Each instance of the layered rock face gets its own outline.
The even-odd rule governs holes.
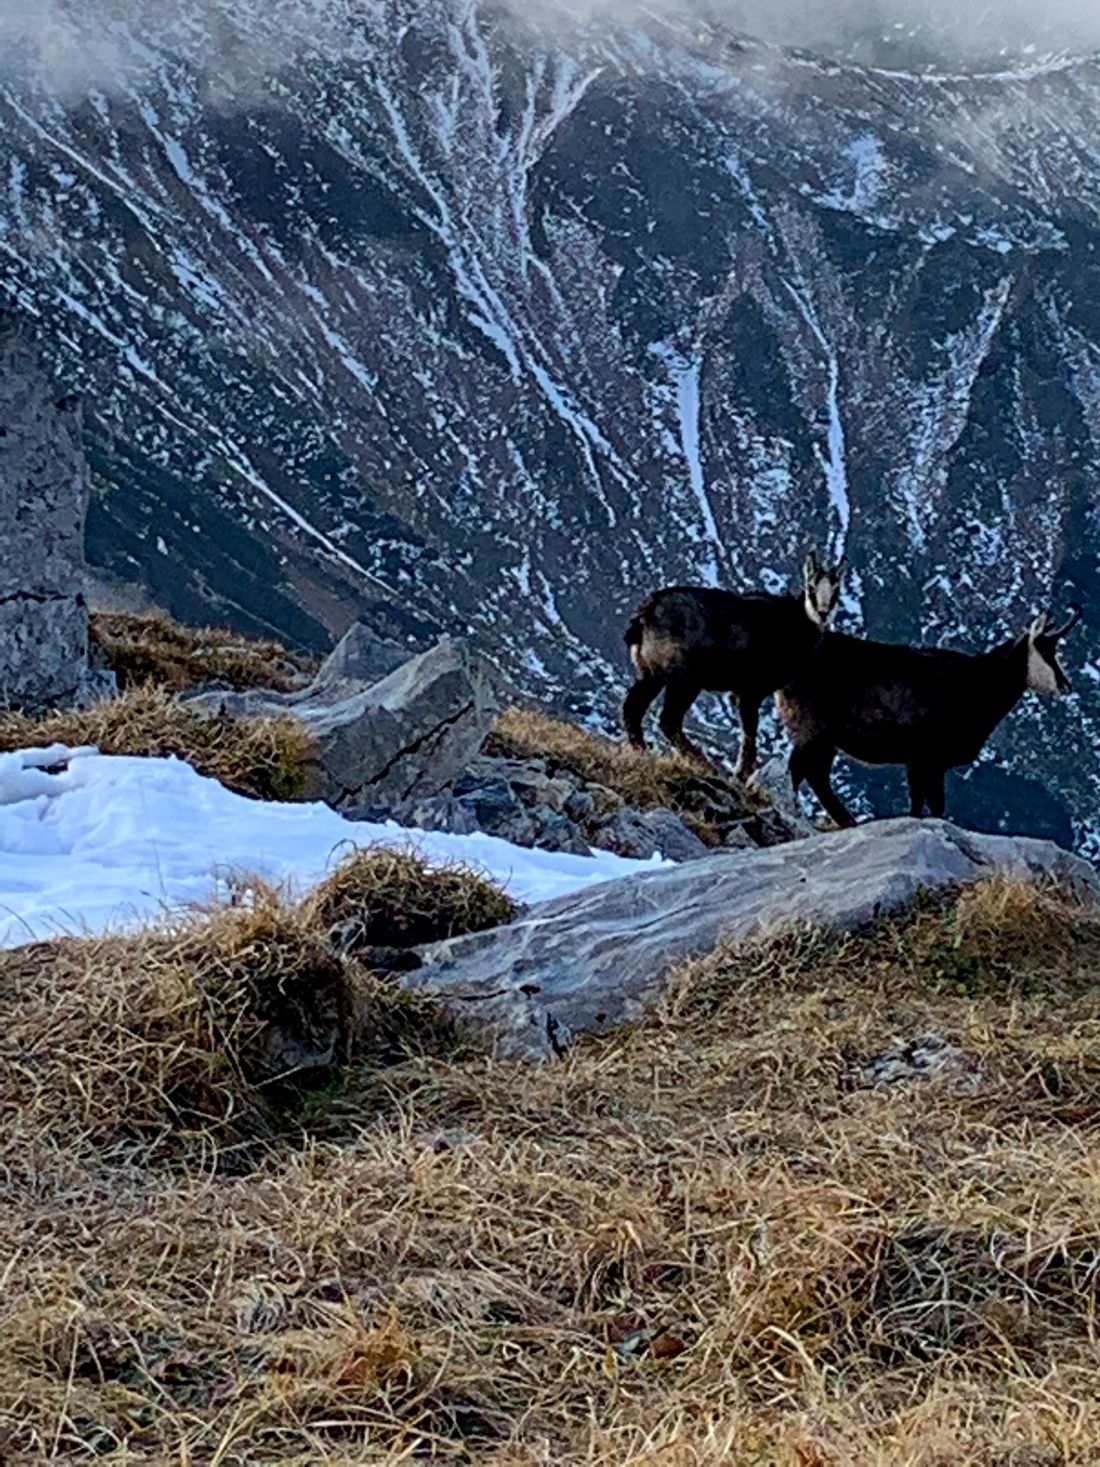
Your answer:
[[[44,370],[34,340],[18,316],[0,314],[0,705],[36,708],[77,699],[86,687],[88,667],[88,614],[83,592],[85,519],[88,505],[88,480],[82,443],[82,413],[76,398],[60,393]]]
[[[202,692],[190,699],[193,709],[215,716],[248,717],[290,715],[300,720],[314,741],[315,754],[305,795],[351,811],[366,805],[399,804],[435,797],[463,772],[486,738],[496,707],[485,669],[462,642],[449,639],[408,660],[398,651],[400,665],[378,678],[379,668],[394,659],[389,650],[371,645],[370,634],[354,626],[322,666],[312,684],[296,692]]]

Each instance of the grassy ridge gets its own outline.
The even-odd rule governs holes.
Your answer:
[[[164,614],[138,615],[114,612],[98,612],[91,617],[91,639],[107,666],[117,673],[122,690],[151,685],[177,692],[207,681],[225,682],[235,689],[266,688],[288,691],[302,685],[316,668],[312,660],[286,650],[280,643],[244,636],[222,628],[190,628]]]
[[[57,980],[27,976],[28,954],[6,958],[7,1066],[0,1067],[6,1189],[0,1202],[0,1254],[8,1260],[0,1348],[0,1440],[11,1454],[75,1460],[384,1463],[426,1459],[493,1464],[951,1464],[1089,1462],[1100,1453],[1100,1412],[1093,1391],[1100,1182],[1097,1163],[1100,920],[1058,895],[1000,880],[853,937],[795,933],[712,954],[678,973],[663,1010],[635,1031],[583,1049],[564,1064],[531,1069],[461,1052],[428,1015],[391,1014],[382,1044],[351,1042],[343,1080],[274,1127],[256,1054],[255,997],[228,1026],[189,1001],[181,1033],[149,1035],[157,1011],[133,985],[154,949],[120,965],[118,949],[76,944],[87,969],[82,996],[60,1004]],[[223,974],[276,949],[312,954],[339,911],[322,905],[291,912],[217,913],[177,940],[170,969],[195,976],[197,952]],[[202,1110],[249,1132],[171,1121],[178,1145],[164,1145],[165,1056],[202,1051]],[[951,1043],[956,1062],[929,1079],[876,1086],[874,1060],[931,1034]],[[390,1001],[376,979],[367,1014]]]
[[[292,801],[305,788],[313,747],[304,726],[289,717],[241,719],[201,716],[166,690],[146,684],[84,709],[63,710],[34,718],[18,711],[0,712],[0,752],[61,742],[72,747],[95,745],[102,753],[158,757],[177,756],[239,793],[263,799]]]

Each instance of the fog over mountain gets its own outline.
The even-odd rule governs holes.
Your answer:
[[[1100,851],[1095,749],[1100,713],[1097,473],[1100,469],[1100,157],[1100,17],[1083,5],[876,5],[544,3],[539,9],[487,0],[309,0],[22,5],[0,0],[0,295],[38,318],[58,369],[85,392],[96,486],[90,548],[97,565],[194,621],[224,618],[321,649],[357,614],[412,637],[456,629],[474,637],[521,692],[596,718],[611,718],[626,681],[621,622],[643,593],[668,579],[785,585],[811,540],[849,546],[853,567],[842,618],[849,629],[979,647],[1076,596],[1088,620],[1067,654],[1079,696],[1056,707],[1027,699],[950,799],[960,818],[1054,835]],[[730,723],[717,704],[699,710],[723,739]]]
[[[892,57],[900,63],[965,67],[991,64],[997,59],[1044,53],[1081,54],[1100,48],[1100,11],[1087,0],[1057,0],[1039,7],[1027,0],[877,0],[819,0],[811,5],[797,0],[673,0],[534,0],[533,4],[515,2],[515,13],[554,23],[601,19],[621,24],[647,24],[657,17],[696,20],[786,47],[814,50],[828,56],[883,63]]]
[[[1100,9],[1089,0],[1054,0],[1040,7],[1027,0],[863,0],[747,0],[505,0],[498,8],[543,28],[566,29],[605,21],[621,27],[697,23],[787,47],[873,64],[978,67],[1006,59],[1047,54],[1085,54],[1100,49]],[[279,40],[257,49],[234,6],[211,0],[190,6],[182,27],[178,7],[163,0],[2,0],[0,7],[0,68],[10,75],[31,74],[55,91],[71,94],[129,84],[140,76],[151,61],[137,37],[176,41],[180,54],[227,82],[249,83],[283,69],[319,44],[338,46],[343,38],[354,49],[355,31],[365,23],[380,29],[403,24],[399,4],[358,3],[354,0],[271,0],[269,34]],[[246,52],[227,67],[225,52],[243,41]]]

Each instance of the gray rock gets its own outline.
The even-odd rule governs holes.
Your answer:
[[[392,816],[399,824],[421,830],[467,835],[475,832],[480,828],[472,811],[452,795],[445,794],[417,799],[405,803]]]
[[[346,818],[353,821],[382,825],[392,821],[398,823],[396,815],[392,807],[382,804],[369,804],[346,807],[342,812]]]
[[[501,1056],[545,1058],[562,1050],[564,1033],[599,1033],[640,1018],[661,995],[674,965],[712,949],[721,938],[738,940],[796,922],[850,930],[909,905],[919,892],[959,886],[1000,872],[1056,879],[1089,901],[1100,903],[1100,879],[1089,864],[1046,841],[975,834],[942,822],[899,819],[743,853],[727,853],[601,885],[532,909],[519,921],[494,931],[452,940],[424,950],[425,966],[403,980],[410,989],[436,996],[457,1018],[488,1033]]]
[[[471,765],[464,778],[456,784],[455,792],[461,799],[484,789],[508,787],[512,800],[527,808],[546,807],[560,813],[565,811],[566,805],[579,793],[579,783],[573,778],[561,775],[549,776],[543,760],[526,761],[480,755]]]
[[[481,828],[488,831],[505,821],[510,820],[523,813],[522,803],[508,780],[496,775],[478,778],[467,774],[455,782],[452,791],[455,798],[465,804],[478,821]]]
[[[547,761],[543,758],[535,757],[523,759],[489,755],[482,751],[471,761],[467,772],[472,779],[479,780],[491,777],[516,778],[522,780],[548,773]]]
[[[748,850],[757,848],[758,842],[754,841],[743,824],[735,824],[727,829],[723,834],[722,841],[722,848],[726,850]],[[777,841],[769,844],[777,844],[782,843]]]
[[[75,707],[84,709],[119,696],[118,676],[112,670],[93,667],[85,674],[71,700]]]
[[[587,790],[582,788],[578,788],[573,790],[563,803],[562,813],[572,821],[581,824],[591,821],[597,817],[597,805],[595,796]]]
[[[363,623],[356,623],[351,627],[319,669],[314,685],[332,689],[348,684],[372,686],[408,662],[413,654],[398,642],[385,638]]]
[[[595,845],[633,859],[647,860],[656,854],[678,862],[696,861],[711,854],[711,849],[685,823],[674,811],[661,808],[644,810],[626,805],[604,821],[595,833]]]
[[[542,775],[528,782],[520,781],[517,787],[521,798],[529,805],[546,808],[564,816],[566,805],[577,791],[577,786],[572,780],[558,776]]]
[[[591,855],[591,845],[579,827],[560,811],[544,806],[532,811],[536,826],[535,846],[542,849],[587,856]]]
[[[476,829],[523,846],[588,855],[591,847],[581,828],[564,813],[564,807],[575,791],[570,781],[548,777],[542,764],[480,756],[472,762],[468,772],[455,782],[452,793],[457,804],[468,811]]]
[[[16,316],[0,311],[0,704],[34,709],[74,701],[82,694],[89,671],[88,614],[84,593],[84,530],[89,490],[83,446],[82,414],[77,398],[60,394],[44,370],[35,344]]]
[[[975,1061],[964,1051],[941,1036],[932,1034],[924,1036],[878,1056],[863,1068],[860,1078],[863,1085],[870,1087],[887,1087],[916,1081],[935,1082],[954,1094],[973,1094],[981,1087],[982,1075]]]
[[[797,839],[817,834],[817,828],[802,809],[791,785],[787,759],[782,756],[776,756],[765,763],[756,771],[749,782],[749,788],[762,792],[769,800],[789,832],[788,839]]]
[[[626,801],[617,792],[606,786],[599,783],[592,782],[584,784],[584,790],[595,802],[597,814],[608,814],[625,805]]]
[[[252,716],[287,713],[299,719],[315,739],[316,753],[304,797],[342,807],[399,806],[443,792],[469,763],[486,737],[497,707],[481,668],[461,641],[448,639],[404,664],[379,682],[363,689],[347,678],[321,675],[305,690],[288,694],[259,691],[205,694],[189,700],[190,705],[213,715]]]

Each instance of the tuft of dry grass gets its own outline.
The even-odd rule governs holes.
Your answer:
[[[76,1128],[37,1123],[33,1086],[3,1114],[10,1155],[37,1144],[0,1193],[0,1256],[7,1260],[0,1341],[0,1441],[14,1459],[379,1464],[425,1459],[492,1466],[750,1467],[1029,1467],[1100,1460],[1096,1319],[1100,1218],[1099,917],[1060,894],[998,881],[851,937],[792,931],[717,952],[682,969],[663,1009],[636,1030],[585,1047],[560,1064],[531,1069],[470,1054],[362,1067],[295,1144],[273,1142],[261,1160],[236,1176],[186,1157],[169,1169],[79,1148]],[[876,1083],[875,1058],[933,1034],[965,1059],[966,1068]],[[74,1053],[73,1107],[94,1083],[88,1060]]]
[[[129,1166],[165,1155],[204,1158],[273,1134],[282,1122],[289,1080],[343,1070],[351,1063],[385,1063],[426,1049],[425,1040],[453,1045],[452,1028],[421,1003],[376,980],[334,949],[309,903],[291,904],[274,889],[255,881],[234,886],[230,903],[187,914],[171,925],[101,938],[64,938],[0,954],[0,986],[5,1012],[5,1036],[0,1045],[0,1150],[8,1175],[25,1174],[36,1156],[59,1146],[70,1158],[124,1156]]]
[[[679,755],[637,750],[626,744],[530,710],[512,707],[499,714],[484,750],[496,757],[545,760],[551,775],[561,770],[610,789],[626,803],[641,808],[669,808],[679,812],[706,840],[716,822],[755,815],[768,802],[761,796],[717,777],[706,775]]]
[[[91,641],[101,650],[105,664],[117,674],[121,689],[152,686],[176,692],[207,682],[225,682],[235,689],[269,688],[287,692],[303,685],[317,668],[313,660],[289,651],[277,642],[248,637],[222,628],[190,628],[161,613],[148,615],[102,612],[91,615]]]
[[[74,1156],[108,1156],[119,1147],[130,1159],[198,1145],[209,1150],[264,1133],[269,1119],[262,1086],[294,1067],[295,1053],[333,1057],[350,1032],[353,988],[347,967],[303,918],[259,885],[236,905],[186,917],[173,928],[92,939],[65,938],[0,955],[0,977],[5,1015],[4,1066],[0,1068],[0,1124],[7,1167],[23,1173],[37,1155],[57,1147]]]
[[[359,953],[369,949],[405,949],[505,924],[517,915],[517,906],[500,887],[462,864],[429,865],[413,851],[378,845],[352,849],[306,900],[306,909],[314,923],[326,930],[339,930],[341,947]]]
[[[165,690],[143,686],[83,709],[62,710],[36,717],[17,711],[0,712],[0,752],[61,742],[72,746],[95,745],[102,753],[156,757],[177,756],[239,793],[263,799],[293,800],[305,790],[313,751],[311,740],[301,724],[291,718],[233,719],[200,715]]]

